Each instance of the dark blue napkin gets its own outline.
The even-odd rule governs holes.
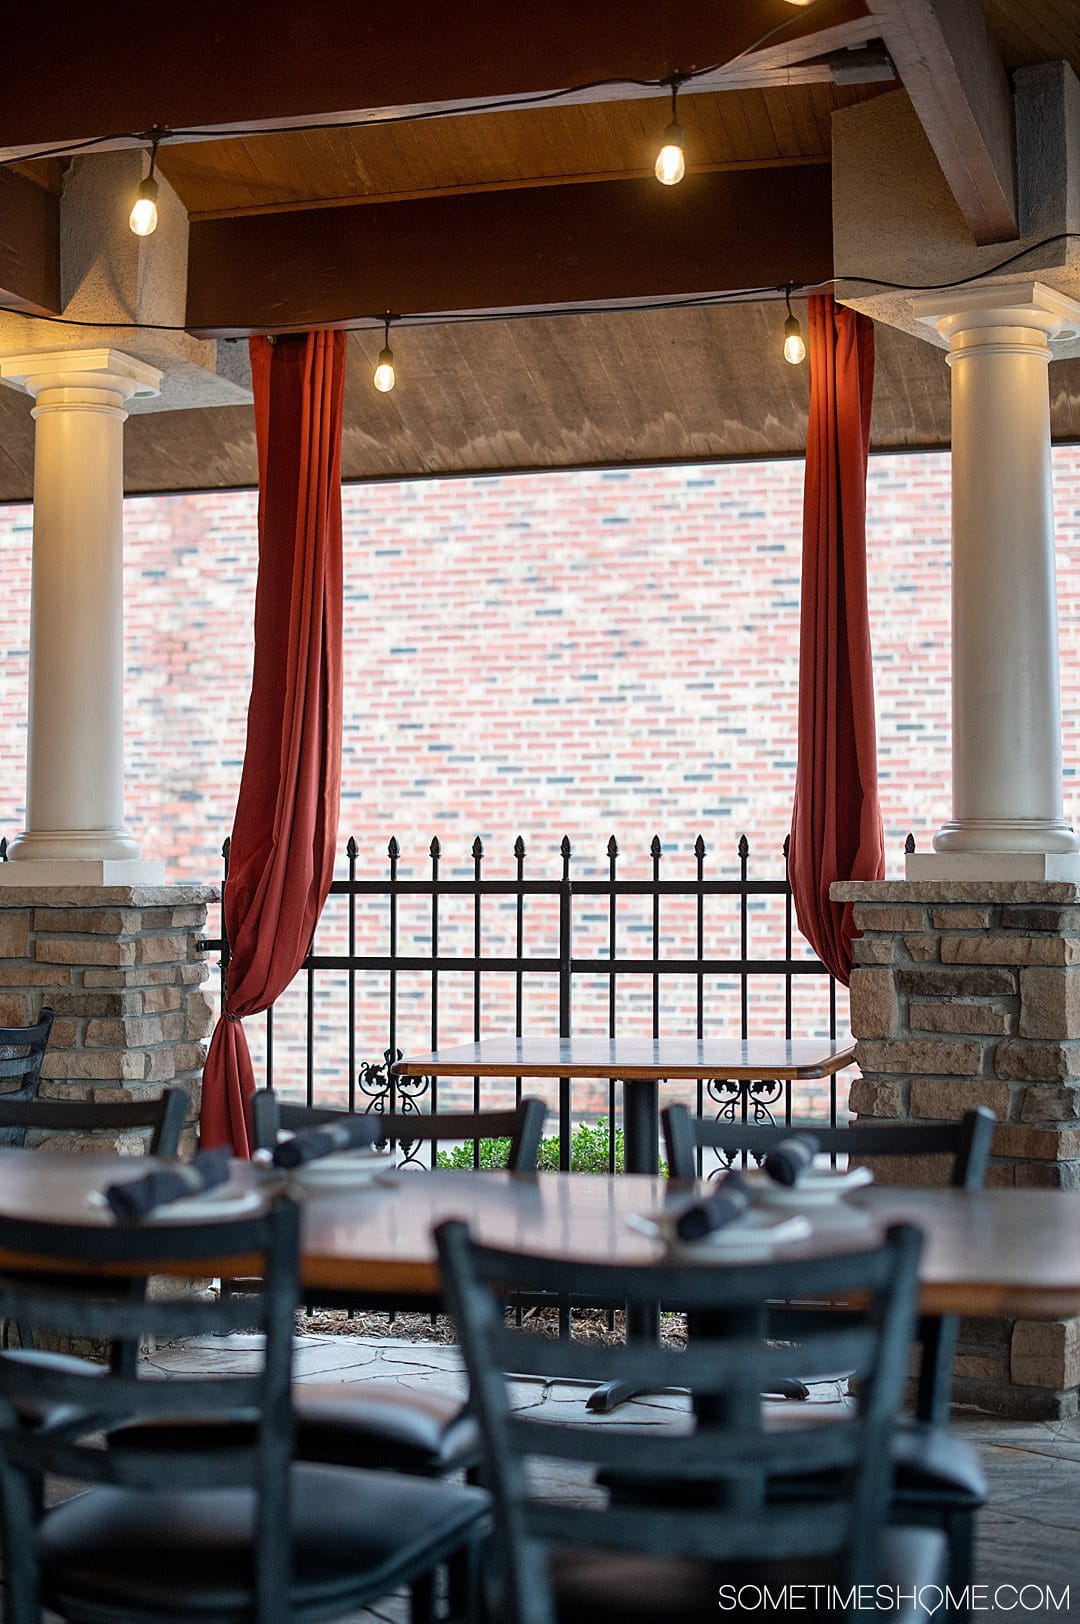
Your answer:
[[[733,1169],[717,1182],[712,1192],[705,1197],[693,1199],[678,1211],[674,1226],[676,1235],[681,1241],[688,1242],[702,1239],[740,1217],[749,1209],[750,1197],[740,1172]]]
[[[766,1154],[763,1164],[766,1175],[783,1186],[793,1187],[812,1165],[815,1158],[820,1153],[820,1142],[812,1134],[798,1133],[776,1143]]]
[[[225,1146],[196,1154],[189,1162],[165,1169],[156,1170],[136,1179],[110,1185],[104,1192],[105,1201],[116,1216],[125,1219],[136,1219],[144,1217],[165,1204],[198,1194],[225,1183],[229,1178],[231,1151]]]
[[[383,1125],[379,1115],[354,1115],[341,1120],[302,1131],[276,1145],[272,1157],[274,1165],[283,1169],[290,1170],[333,1153],[374,1144],[383,1136]]]

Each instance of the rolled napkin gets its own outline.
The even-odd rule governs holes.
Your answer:
[[[674,1233],[680,1241],[689,1242],[701,1239],[739,1218],[750,1208],[750,1194],[746,1189],[740,1172],[732,1170],[723,1177],[708,1196],[692,1200],[674,1215]]]
[[[374,1144],[383,1136],[383,1125],[380,1117],[369,1115],[355,1115],[336,1122],[304,1130],[277,1144],[274,1149],[272,1159],[275,1166],[290,1170],[333,1153]]]
[[[136,1179],[111,1185],[104,1192],[105,1202],[116,1216],[125,1219],[138,1219],[169,1203],[204,1192],[225,1183],[229,1177],[231,1152],[228,1146],[197,1153],[189,1162],[165,1169],[157,1170]]]
[[[817,1138],[807,1133],[797,1133],[776,1143],[766,1154],[763,1164],[766,1175],[779,1184],[789,1187],[795,1186],[804,1173],[809,1170],[820,1150],[820,1144]]]

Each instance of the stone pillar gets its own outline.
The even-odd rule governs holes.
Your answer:
[[[1069,877],[1080,877],[1080,839],[1064,819],[1048,378],[1049,341],[1080,323],[1080,304],[1035,282],[1015,286],[953,291],[913,300],[914,314],[948,340],[952,384],[952,818],[934,838],[935,852],[960,859],[959,864],[914,858],[907,876],[1065,878],[1064,865],[1045,862],[1048,853],[1070,857]]]
[[[854,902],[856,967],[851,978],[851,1020],[862,1077],[852,1085],[849,1103],[861,1120],[954,1120],[973,1106],[988,1106],[998,1118],[989,1185],[1080,1189],[1080,884],[1074,882],[924,881],[841,884],[832,888],[834,900]],[[1075,1415],[1080,1407],[1080,1320],[1046,1323],[987,1319],[962,1322],[955,1399],[1008,1415],[1042,1418]],[[941,1183],[945,1171],[932,1158],[900,1167],[882,1163],[878,1175],[898,1183]]]
[[[154,1096],[165,1086],[183,1087],[192,1099],[191,1121],[195,1121],[212,1006],[202,986],[210,968],[198,945],[204,935],[207,903],[218,894],[211,887],[177,885],[165,887],[8,887],[0,896],[0,1024],[29,1024],[44,1005],[57,1012],[42,1072],[42,1097],[112,1100]]]
[[[0,360],[0,377],[25,388],[35,401],[35,470],[26,831],[12,841],[0,885],[68,885],[161,883],[161,864],[140,862],[137,844],[123,826],[123,592],[122,569],[123,430],[126,403],[134,394],[156,394],[161,374],[146,363],[108,349],[12,355]]]

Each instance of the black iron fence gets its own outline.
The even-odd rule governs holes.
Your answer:
[[[395,1058],[496,1033],[547,1035],[837,1036],[837,985],[797,931],[787,871],[786,840],[773,877],[751,877],[749,841],[741,836],[728,873],[716,872],[700,836],[689,854],[666,851],[657,837],[636,876],[612,837],[600,865],[583,864],[564,837],[555,874],[534,875],[519,837],[505,873],[498,875],[477,837],[467,865],[449,871],[439,839],[432,840],[419,873],[405,866],[397,839],[387,843],[385,871],[373,878],[361,872],[356,840],[346,843],[346,875],[335,880],[301,975],[263,1022],[247,1022],[258,1071],[283,1096],[356,1111],[479,1109],[521,1097],[522,1079],[395,1079],[389,1067]],[[618,1151],[616,1086],[563,1079],[553,1082],[548,1102],[556,1111],[559,1165],[570,1166],[578,1127],[596,1120],[608,1164],[614,1168]],[[668,1086],[694,1110],[758,1121],[792,1119],[791,1083],[714,1081]],[[806,1085],[796,1110],[835,1121],[842,1106],[835,1079]],[[221,955],[222,978],[229,960],[223,931],[203,947]],[[585,1136],[595,1156],[597,1128]],[[417,1160],[416,1147],[403,1147],[406,1160]]]

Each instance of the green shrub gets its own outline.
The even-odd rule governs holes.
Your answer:
[[[585,1121],[578,1124],[571,1137],[571,1168],[572,1172],[605,1173],[609,1172],[609,1127],[606,1119],[599,1119],[594,1126]],[[503,1138],[480,1140],[480,1167],[487,1170],[505,1168],[508,1159],[510,1140]],[[468,1169],[474,1166],[473,1144],[465,1143],[437,1154],[437,1167],[441,1169]],[[559,1171],[559,1139],[556,1135],[544,1138],[539,1146],[538,1164],[540,1171]],[[615,1134],[616,1172],[623,1172],[625,1164],[623,1129],[617,1128]],[[666,1167],[661,1164],[661,1171],[666,1173]]]

